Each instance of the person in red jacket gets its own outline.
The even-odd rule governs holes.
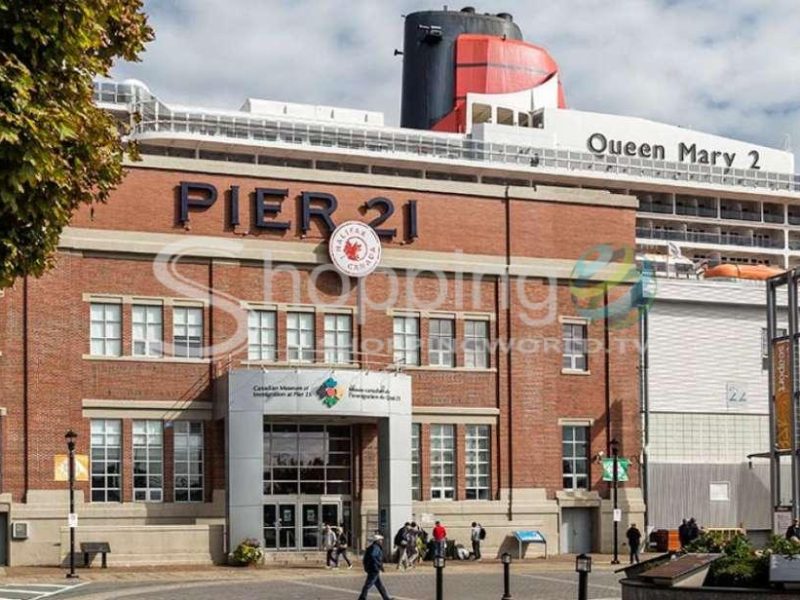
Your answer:
[[[435,546],[435,550],[436,556],[445,556],[447,533],[445,528],[440,521],[436,521],[432,533]]]

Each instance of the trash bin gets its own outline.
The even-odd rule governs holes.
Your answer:
[[[650,536],[651,548],[653,545],[656,552],[667,552],[669,544],[669,531],[665,529],[660,529],[652,532]]]

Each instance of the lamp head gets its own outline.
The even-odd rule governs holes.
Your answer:
[[[76,438],[77,440],[77,435],[74,431],[70,429],[65,435],[66,442],[69,449],[74,449]]]
[[[509,564],[512,562],[511,559],[511,555],[507,552],[506,552],[501,555],[501,562],[504,564]]]
[[[616,455],[618,453],[619,447],[619,443],[617,439],[613,438],[609,443],[612,454],[612,455]]]
[[[581,573],[587,573],[591,572],[591,563],[592,561],[591,556],[582,553],[576,557],[576,572]]]
[[[445,564],[445,558],[442,556],[437,556],[439,555],[435,556],[433,562],[433,566],[438,569],[440,569],[444,568]]]

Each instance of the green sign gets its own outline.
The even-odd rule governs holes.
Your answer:
[[[618,482],[625,482],[629,480],[628,473],[630,463],[629,459],[619,458],[617,460],[617,478]],[[607,458],[602,460],[603,474],[603,481],[613,481],[613,470],[614,458]]]

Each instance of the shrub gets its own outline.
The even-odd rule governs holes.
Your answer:
[[[259,563],[263,560],[264,556],[263,550],[260,546],[259,540],[253,538],[249,538],[242,541],[233,552],[231,556],[233,563],[241,565],[251,565]]]
[[[703,534],[686,547],[686,551],[698,553],[718,553],[724,555],[712,564],[704,585],[720,587],[736,587],[765,588],[769,586],[769,569],[770,557],[774,554],[786,556],[795,556],[800,554],[800,544],[791,541],[779,536],[772,536],[768,545],[762,550],[755,550],[745,535],[739,533],[727,539],[721,532],[710,531]]]

